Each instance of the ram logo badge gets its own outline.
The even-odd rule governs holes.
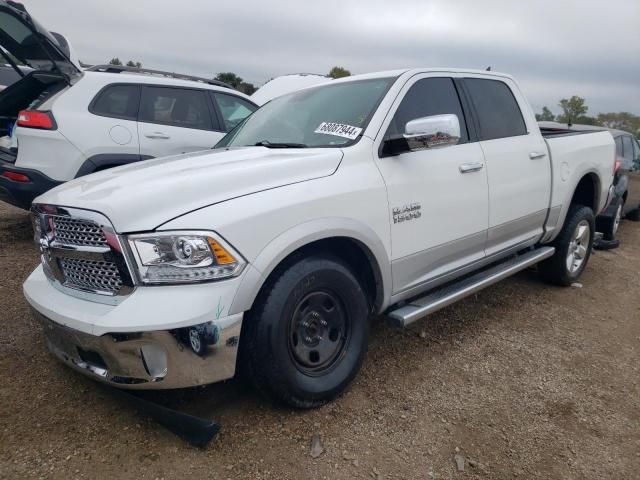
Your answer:
[[[421,216],[421,204],[417,202],[413,202],[415,203],[407,204],[401,207],[393,207],[393,220],[394,224],[400,223],[420,218]]]

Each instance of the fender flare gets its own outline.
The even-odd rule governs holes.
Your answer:
[[[100,154],[94,155],[86,159],[80,167],[76,174],[75,178],[81,177],[95,172],[95,171],[104,167],[114,167],[154,158],[151,156],[135,154]]]
[[[580,183],[586,176],[594,176],[597,184],[594,187],[594,192],[596,196],[594,200],[597,210],[602,201],[602,179],[601,179],[598,171],[594,169],[590,169],[583,172],[581,176],[575,179],[571,187],[572,188],[567,188],[564,200],[561,206],[561,208],[556,225],[550,236],[545,236],[543,242],[544,243],[548,243],[554,240],[560,232],[563,226],[573,198]],[[594,215],[598,215],[598,212],[594,210]]]
[[[370,260],[376,263],[372,267],[378,275],[381,286],[380,299],[376,302],[378,311],[382,311],[387,307],[391,295],[392,285],[391,264],[387,250],[378,235],[368,226],[351,219],[336,217],[325,217],[300,224],[282,233],[267,244],[248,267],[229,310],[230,314],[246,311],[250,309],[268,277],[282,261],[292,253],[304,246],[319,240],[341,237],[357,241],[368,249]]]

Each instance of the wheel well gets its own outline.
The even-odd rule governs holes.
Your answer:
[[[583,205],[591,208],[596,213],[597,213],[599,202],[599,190],[598,186],[599,182],[595,174],[590,173],[582,177],[575,190],[571,201],[571,205],[576,204]]]
[[[339,258],[352,272],[360,282],[367,296],[372,311],[377,311],[382,305],[383,297],[382,276],[376,260],[373,254],[366,245],[359,241],[348,237],[334,237],[315,241],[301,247],[291,253],[281,261],[275,269],[271,272],[261,288],[257,298],[260,297],[266,285],[270,284],[276,275],[290,264],[304,257],[315,255],[328,255]]]

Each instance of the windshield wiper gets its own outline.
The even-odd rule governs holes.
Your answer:
[[[262,146],[268,148],[309,148],[306,144],[297,143],[275,142],[271,142],[267,140],[263,140],[258,142],[253,145],[256,146]]]

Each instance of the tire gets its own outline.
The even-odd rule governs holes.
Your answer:
[[[595,229],[594,215],[591,208],[580,205],[571,205],[561,232],[552,244],[556,250],[553,256],[539,264],[539,271],[542,278],[547,282],[563,286],[569,286],[579,278],[586,266],[592,251]],[[573,254],[577,253],[573,248],[583,246],[581,259],[574,255],[574,261],[569,268],[570,258],[570,249]],[[578,243],[574,243],[579,232],[578,227],[588,227]]]
[[[190,347],[194,353],[200,356],[204,356],[206,349],[206,342],[202,333],[195,328],[188,329],[188,343]]]
[[[245,373],[258,390],[272,400],[298,408],[316,408],[335,398],[345,390],[359,371],[367,350],[369,325],[368,318],[369,310],[366,294],[354,274],[335,257],[313,257],[301,259],[282,268],[259,297],[255,306],[249,314],[241,336],[241,360]]]
[[[614,213],[610,216],[599,216],[596,220],[596,229],[603,234],[604,239],[608,241],[615,240],[620,223],[623,217],[622,213],[624,204],[621,198],[616,201]]]
[[[640,205],[639,207],[627,213],[626,217],[625,218],[632,221],[640,221]]]

